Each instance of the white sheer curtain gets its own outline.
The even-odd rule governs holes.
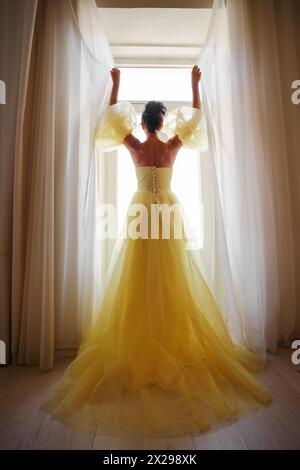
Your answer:
[[[21,364],[38,364],[45,369],[53,367],[54,349],[74,348],[78,346],[82,331],[92,315],[100,284],[100,248],[95,238],[96,212],[96,172],[92,136],[96,118],[104,105],[110,86],[110,68],[114,65],[108,44],[99,19],[99,12],[93,0],[62,1],[37,0],[26,3],[25,16],[28,28],[24,29],[22,64],[19,80],[18,120],[16,134],[15,170],[14,177],[12,299],[12,350],[14,361]]]
[[[1,337],[8,345],[10,336],[14,363],[39,364],[43,368],[52,368],[55,348],[76,348],[101,291],[106,253],[96,239],[96,204],[97,188],[105,193],[106,177],[104,157],[99,159],[101,182],[96,186],[96,165],[91,138],[96,118],[103,108],[110,89],[109,70],[114,64],[94,0],[26,0],[18,10],[18,23],[23,36],[19,63],[11,65],[12,82],[7,78],[8,94],[18,71],[18,89],[14,93],[15,100],[7,99],[9,123],[17,116],[15,137],[10,130],[1,141],[1,175],[7,175],[1,194],[2,229],[1,234]],[[202,91],[211,151],[202,157],[205,232],[204,237],[203,264],[208,281],[216,296],[234,339],[264,355],[265,344],[275,352],[278,340],[287,338],[295,328],[295,305],[299,305],[299,296],[295,290],[295,267],[300,274],[300,251],[296,242],[299,232],[298,218],[300,195],[298,150],[300,145],[298,129],[300,106],[294,108],[289,100],[290,83],[299,77],[299,47],[296,34],[297,10],[294,0],[226,0],[216,0],[206,44],[198,61],[203,71]],[[19,37],[12,27],[1,32],[7,46]],[[16,3],[5,1],[6,18],[17,12]],[[0,129],[5,129],[2,112]],[[13,218],[7,216],[11,206]]]
[[[278,340],[286,340],[295,329],[295,281],[291,203],[288,161],[296,158],[298,138],[294,127],[294,133],[286,127],[283,105],[283,88],[280,73],[281,61],[287,53],[290,63],[300,64],[295,54],[296,30],[296,3],[292,1],[287,2],[235,0],[215,0],[208,36],[198,61],[203,73],[202,78],[203,105],[208,127],[210,149],[206,164],[212,190],[205,209],[207,227],[204,251],[204,262],[209,283],[214,291],[233,335],[240,342],[244,342],[259,353],[264,355],[265,345],[272,351],[276,351]],[[279,50],[280,41],[287,43],[289,37],[290,47]],[[285,26],[285,31],[277,28],[280,23]],[[286,107],[293,106],[287,100]],[[296,114],[293,121],[296,126]]]

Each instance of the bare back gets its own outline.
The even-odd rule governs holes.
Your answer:
[[[148,166],[165,167],[172,167],[175,161],[178,151],[183,146],[177,134],[166,142],[161,141],[156,134],[150,136],[146,125],[148,137],[145,142],[141,142],[131,133],[126,136],[123,143],[129,151],[136,167]],[[200,110],[201,104],[199,90],[199,84],[201,76],[201,72],[198,66],[194,65],[191,75],[193,99],[192,106]],[[118,103],[118,95],[120,80],[120,70],[117,68],[113,68],[110,73],[113,81],[113,85],[109,102],[109,106]],[[155,103],[160,105],[155,111],[161,118],[165,115],[166,108],[162,103],[152,102],[148,102],[145,108],[151,103]],[[153,127],[153,122],[150,128],[150,132],[160,129],[158,120]],[[142,126],[145,131],[143,118]],[[150,113],[146,113],[149,117]]]
[[[166,142],[161,141],[157,138],[151,139],[141,142],[131,134],[125,138],[124,143],[130,153],[136,167],[148,166],[167,167],[172,167],[175,161],[178,152],[182,144],[178,137],[176,136]]]

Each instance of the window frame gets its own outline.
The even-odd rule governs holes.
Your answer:
[[[103,159],[100,166],[98,165],[105,174],[106,183],[104,188],[102,188],[102,201],[113,203],[118,211],[118,188],[116,183],[118,178],[117,157],[118,149],[105,154],[101,153],[96,157]],[[201,203],[203,207],[203,246],[198,251],[203,252],[205,248],[205,241],[207,233],[206,220],[209,215],[206,210],[209,206],[206,200],[204,188],[205,188],[203,175],[203,171],[208,172],[208,164],[207,160],[208,156],[208,152],[198,155],[199,174],[201,175]],[[190,68],[191,66],[187,64],[180,64],[171,66],[167,63],[161,64],[157,62],[151,65],[145,64],[139,64],[133,61],[126,61],[126,66],[124,63],[116,64],[117,67],[124,68],[160,68]],[[104,245],[105,260],[104,263],[104,269],[108,268],[115,242],[114,240],[107,239],[103,241]],[[169,111],[180,106],[192,106],[192,100],[186,101],[178,100],[163,100],[164,103]],[[147,102],[146,100],[128,100],[133,106],[137,114],[141,114]],[[107,184],[108,181],[114,181],[116,184]],[[117,100],[121,102],[126,100]]]

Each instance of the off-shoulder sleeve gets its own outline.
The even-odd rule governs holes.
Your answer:
[[[94,137],[95,145],[100,148],[105,152],[113,150],[122,144],[126,136],[134,130],[136,126],[136,113],[132,104],[126,101],[122,102],[118,102],[112,105],[109,105],[107,109],[103,112],[102,112],[97,121],[94,131]]]
[[[207,134],[205,120],[202,111],[196,108],[189,106],[181,106],[168,113],[164,120],[162,131],[165,134],[170,138],[177,134],[184,147],[192,149],[199,149],[204,152],[208,149]]]

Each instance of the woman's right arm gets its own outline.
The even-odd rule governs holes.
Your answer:
[[[193,98],[192,107],[201,110],[201,103],[199,91],[199,84],[201,77],[201,72],[198,66],[194,65],[192,70],[191,73],[191,81]],[[181,148],[182,144],[182,143],[178,135],[175,135],[175,136],[169,139],[168,142],[169,145],[172,150],[177,151]]]
[[[113,104],[117,103],[118,99],[118,94],[120,82],[120,69],[116,68],[112,68],[110,72],[113,84],[111,92],[110,100],[109,101],[109,105],[113,105]]]

